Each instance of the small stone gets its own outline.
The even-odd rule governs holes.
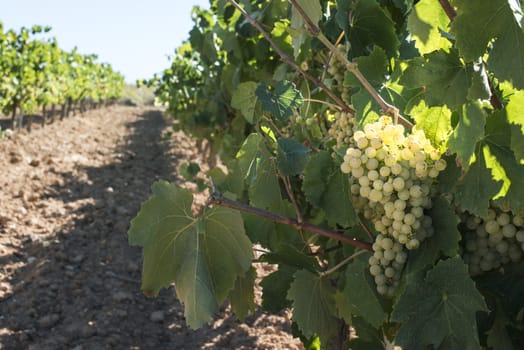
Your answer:
[[[128,316],[128,314],[127,310],[125,310],[119,309],[115,311],[115,315],[119,317],[124,318]]]
[[[118,302],[122,302],[126,300],[131,300],[133,299],[132,295],[128,292],[123,291],[119,291],[114,293],[113,292],[112,299]]]
[[[122,215],[128,215],[129,213],[128,209],[122,206],[120,206],[116,208],[116,210],[117,214]]]
[[[55,325],[59,320],[59,315],[55,314],[51,314],[41,317],[37,322],[39,327],[42,328],[49,328]]]
[[[134,272],[138,272],[140,268],[138,264],[132,261],[129,261],[127,265],[127,270],[132,273]]]
[[[165,318],[164,311],[160,310],[158,310],[153,312],[152,312],[150,316],[150,320],[153,322],[157,322],[159,323],[163,322]]]
[[[31,264],[32,263],[37,260],[37,258],[33,256],[29,256],[27,259],[27,263]]]
[[[70,259],[71,262],[77,264],[83,261],[85,257],[83,254],[79,254],[75,256]]]
[[[40,160],[36,159],[32,159],[29,163],[30,166],[36,167],[40,165]]]
[[[85,324],[81,326],[78,331],[79,331],[79,335],[84,338],[87,338],[92,336],[96,333],[96,329],[93,325],[87,324]]]

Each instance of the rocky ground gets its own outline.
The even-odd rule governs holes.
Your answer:
[[[130,220],[135,216],[142,202],[149,197],[151,183],[160,178],[180,183],[184,181],[177,173],[178,165],[188,161],[199,161],[202,168],[206,168],[193,142],[182,133],[174,134],[168,142],[160,141],[170,126],[159,110],[133,107],[113,107],[92,111],[43,127],[38,126],[30,133],[22,131],[0,141],[0,349],[217,349],[303,349],[299,341],[290,335],[289,314],[273,316],[257,312],[242,325],[227,307],[207,326],[197,331],[186,328],[182,307],[175,297],[174,288],[162,291],[157,299],[146,298],[140,290],[141,250],[128,245],[126,235]]]

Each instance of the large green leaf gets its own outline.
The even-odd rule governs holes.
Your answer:
[[[200,218],[194,218],[191,211],[192,195],[189,191],[164,181],[153,183],[153,195],[142,206],[137,216],[132,220],[129,232],[129,244],[143,247],[144,258],[142,280],[142,288],[147,295],[157,295],[158,291],[174,282],[178,297],[184,305],[186,321],[191,327],[196,328],[206,323],[212,315],[218,311],[219,307],[235,284],[236,279],[244,274],[250,268],[252,257],[252,246],[244,231],[242,220],[239,213],[228,208],[218,207],[209,210]]]
[[[303,170],[307,160],[307,154],[309,149],[301,143],[291,138],[279,138],[277,142],[278,142],[277,162],[278,168],[281,174],[285,176],[294,175],[300,174]]]
[[[524,162],[524,95],[524,91],[519,90],[515,92],[511,97],[506,107],[507,117],[508,121],[512,124],[511,131],[511,148],[520,164]]]
[[[508,0],[485,0],[481,1],[475,0],[452,0],[453,5],[457,7],[457,15],[450,27],[452,32],[456,38],[456,45],[463,57],[468,61],[474,61],[479,57],[483,55],[490,40],[491,40],[507,27],[508,21],[505,11],[500,11],[503,7],[508,6]]]
[[[451,122],[451,110],[445,106],[428,107],[422,99],[418,104],[412,108],[409,112],[412,118],[416,123],[416,127],[424,131],[425,135],[432,143],[436,147],[443,145],[452,131]]]
[[[456,46],[466,61],[475,61],[485,53],[488,45],[492,45],[488,60],[488,66],[499,78],[511,81],[518,88],[524,88],[524,44],[523,19],[521,5],[515,0],[452,0],[453,5],[457,7],[457,16],[451,24],[451,31],[456,39]]]
[[[368,271],[368,263],[363,259],[358,259],[347,267],[345,275],[345,285],[341,296],[344,301],[348,303],[351,314],[356,316],[360,316],[376,328],[380,327],[386,318],[387,314],[385,313],[377,295],[374,281],[370,280]],[[340,304],[341,298],[337,298]]]
[[[502,189],[495,197],[501,196],[498,202],[510,208],[513,212],[518,213],[524,209],[524,165],[518,163],[515,158],[513,153],[509,148],[501,146],[497,144],[489,142],[489,138],[487,138],[488,144],[483,149],[486,160],[486,165],[490,168],[495,179],[503,181]]]
[[[293,319],[298,325],[303,334],[307,337],[317,334],[319,335],[323,344],[327,344],[337,332],[339,321],[334,315],[336,315],[335,300],[335,290],[328,279],[306,270],[299,270],[294,275],[294,280],[291,285],[287,294],[287,298],[292,301],[293,313]]]
[[[245,119],[250,123],[254,123],[254,118],[255,108],[257,101],[257,97],[255,93],[257,88],[258,84],[250,81],[239,84],[233,93],[231,104],[232,107],[240,110]]]
[[[410,283],[394,307],[391,320],[401,323],[396,339],[396,344],[410,350],[424,350],[431,346],[435,348],[444,348],[448,350],[476,350],[480,347],[477,333],[476,320],[476,311],[488,311],[482,296],[476,288],[467,271],[467,267],[458,256],[438,263],[433,269],[428,272],[422,281]]]
[[[247,271],[245,275],[237,278],[234,288],[231,291],[228,298],[230,300],[231,306],[233,310],[239,319],[239,320],[244,321],[248,314],[253,314],[255,311],[255,300],[254,287],[256,275],[256,271],[253,267]]]
[[[428,106],[437,106],[446,105],[451,109],[461,105],[467,101],[468,91],[472,82],[473,68],[464,65],[455,49],[448,52],[439,50],[414,59],[409,61],[406,69],[400,81],[404,85],[411,88],[415,88],[424,87],[424,100]]]
[[[400,43],[396,35],[395,24],[388,13],[378,4],[376,0],[358,0],[352,5],[343,4],[340,8],[346,9],[348,12],[337,14],[337,16],[345,16],[349,21],[341,21],[339,23],[348,24],[349,28],[345,27],[341,28],[346,31],[346,33],[351,45],[350,55],[353,57],[363,56],[367,55],[374,45],[377,45],[384,49],[389,58],[397,55],[398,49]],[[340,2],[351,2],[348,0],[338,2],[340,7]]]
[[[467,168],[474,153],[477,142],[481,140],[484,135],[484,129],[486,122],[486,114],[478,103],[473,103],[462,106],[462,107],[458,123],[449,139],[448,138],[447,146],[451,151],[457,154],[457,159],[459,160],[463,167]]]
[[[293,275],[296,271],[296,269],[285,265],[280,265],[277,271],[276,271],[263,278],[263,279],[260,283],[263,292],[262,309],[269,312],[276,313],[286,308],[291,306],[291,302],[286,297],[290,286],[293,280]]]
[[[304,252],[297,249],[293,246],[289,244],[282,244],[273,252],[267,253],[261,256],[260,260],[271,264],[278,264],[282,266],[288,266],[293,268],[296,270],[304,269],[313,272],[317,272],[319,269],[318,261],[315,257],[305,254],[309,251]]]
[[[483,152],[476,152],[476,160],[470,167],[465,175],[461,180],[457,187],[457,191],[455,197],[461,208],[481,217],[485,217],[487,214],[490,199],[500,191],[502,184],[494,179],[490,170],[487,168]]]
[[[292,29],[292,42],[294,50],[294,56],[297,57],[300,52],[300,48],[307,38],[309,34],[307,32],[305,26],[306,23],[302,16],[296,8],[292,5],[291,16],[291,22],[290,26]],[[298,5],[303,9],[305,13],[312,21],[316,25],[322,17],[322,10],[321,5],[319,0],[297,0]]]
[[[355,110],[356,110],[355,117],[361,129],[363,128],[363,125],[374,122],[378,120],[382,113],[379,104],[372,98],[370,96],[367,90],[361,88],[355,93],[351,94],[351,103]]]
[[[433,265],[441,255],[448,257],[453,257],[459,254],[459,243],[461,235],[458,229],[458,224],[459,220],[454,210],[446,199],[439,197],[434,197],[429,215],[432,219],[434,231],[433,236],[423,241],[420,247],[410,253],[406,269],[410,274],[417,272]]]
[[[449,23],[449,19],[438,1],[430,0],[422,0],[415,5],[408,17],[407,25],[412,37],[415,41],[415,45],[421,54],[425,54],[440,49],[448,49],[452,46],[450,40],[442,35],[441,31],[446,31]]]
[[[506,326],[512,324],[502,308],[501,305],[497,305],[497,309],[495,312],[495,319],[491,328],[487,333],[487,345],[496,350],[514,350],[515,348],[508,333]]]
[[[286,81],[280,81],[275,85],[274,89],[270,89],[267,84],[263,82],[259,84],[256,90],[256,95],[260,100],[263,109],[279,120],[287,121],[293,114],[293,110],[299,107],[303,102],[301,93],[296,89],[293,83]]]
[[[310,157],[304,170],[303,191],[305,192],[307,200],[314,205],[323,209],[329,222],[333,224],[337,223],[344,226],[353,226],[356,222],[356,215],[351,203],[351,196],[348,176],[342,173],[339,167],[328,152],[324,151],[320,152]]]
[[[275,209],[281,206],[281,194],[277,175],[276,174],[276,166],[269,151],[264,142],[263,137],[258,134],[250,134],[247,138],[237,154],[237,158],[240,172],[242,173],[248,185],[248,189],[250,200],[253,205],[264,208]]]
[[[387,73],[388,64],[388,60],[384,50],[380,46],[375,46],[369,55],[358,57],[353,60],[358,65],[358,69],[367,80],[375,87],[380,87],[384,81]],[[345,72],[344,85],[351,87],[361,87],[359,80],[350,72]],[[370,100],[371,96],[369,96]]]

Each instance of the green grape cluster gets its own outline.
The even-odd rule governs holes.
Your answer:
[[[370,266],[369,269],[370,273],[374,278],[378,293],[389,297],[393,297],[398,286],[403,268],[407,259],[407,254],[401,244],[389,237],[379,234],[376,239],[373,245],[374,254],[368,260]]]
[[[344,83],[344,76],[346,71],[345,62],[339,61],[337,54],[332,54],[331,58],[329,61],[328,69],[328,73],[334,78],[335,86],[339,92],[341,97],[343,101],[349,102],[350,98],[350,93],[349,88],[344,86],[343,81]],[[346,55],[346,50],[344,45],[338,45],[337,50],[344,55]]]
[[[464,260],[469,267],[469,272],[473,276],[498,268],[503,265],[512,262],[518,262],[522,260],[524,253],[524,217],[520,215],[515,215],[509,211],[503,211],[492,206],[488,211],[487,216],[483,219],[477,216],[467,213],[461,214],[461,223],[464,230],[462,243],[462,255]]]
[[[335,149],[339,149],[352,145],[352,137],[355,130],[356,132],[355,120],[353,115],[347,112],[340,112],[338,111],[333,114],[332,118],[327,119],[334,119],[328,131],[329,138],[330,137],[336,141]]]
[[[404,257],[397,261],[392,252],[399,253],[405,248],[409,250],[418,248],[421,241],[433,234],[432,219],[425,214],[425,210],[431,207],[431,193],[438,174],[446,168],[446,162],[442,159],[439,151],[433,147],[422,131],[415,128],[406,136],[404,126],[393,124],[390,117],[382,117],[376,122],[365,125],[364,130],[356,131],[353,136],[353,145],[347,149],[341,168],[342,173],[351,174],[351,191],[355,209],[374,224],[375,229],[381,234],[373,246],[375,255],[370,260],[370,273],[375,277],[378,293],[391,296],[398,280],[398,274],[392,275],[392,269],[399,274],[403,266]],[[396,249],[391,252],[390,240]]]

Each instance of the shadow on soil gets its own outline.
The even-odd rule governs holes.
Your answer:
[[[27,239],[14,255],[0,257],[0,264],[27,262],[23,267],[13,272],[13,291],[0,301],[0,349],[146,349],[196,349],[205,347],[211,342],[214,349],[231,349],[242,345],[248,348],[256,348],[255,339],[249,336],[231,317],[214,330],[208,326],[195,332],[185,327],[182,307],[175,298],[173,289],[162,290],[158,298],[146,299],[140,291],[141,250],[127,244],[127,231],[130,221],[136,214],[142,202],[149,196],[151,183],[160,178],[174,181],[176,160],[168,156],[167,145],[159,141],[165,122],[160,112],[150,111],[140,115],[136,122],[129,124],[130,135],[115,153],[120,156],[111,163],[104,166],[85,168],[89,180],[74,179],[70,174],[63,174],[63,185],[48,189],[46,197],[63,200],[64,210],[54,214],[72,216],[73,225],[63,228],[51,238],[43,240],[34,235]]]

